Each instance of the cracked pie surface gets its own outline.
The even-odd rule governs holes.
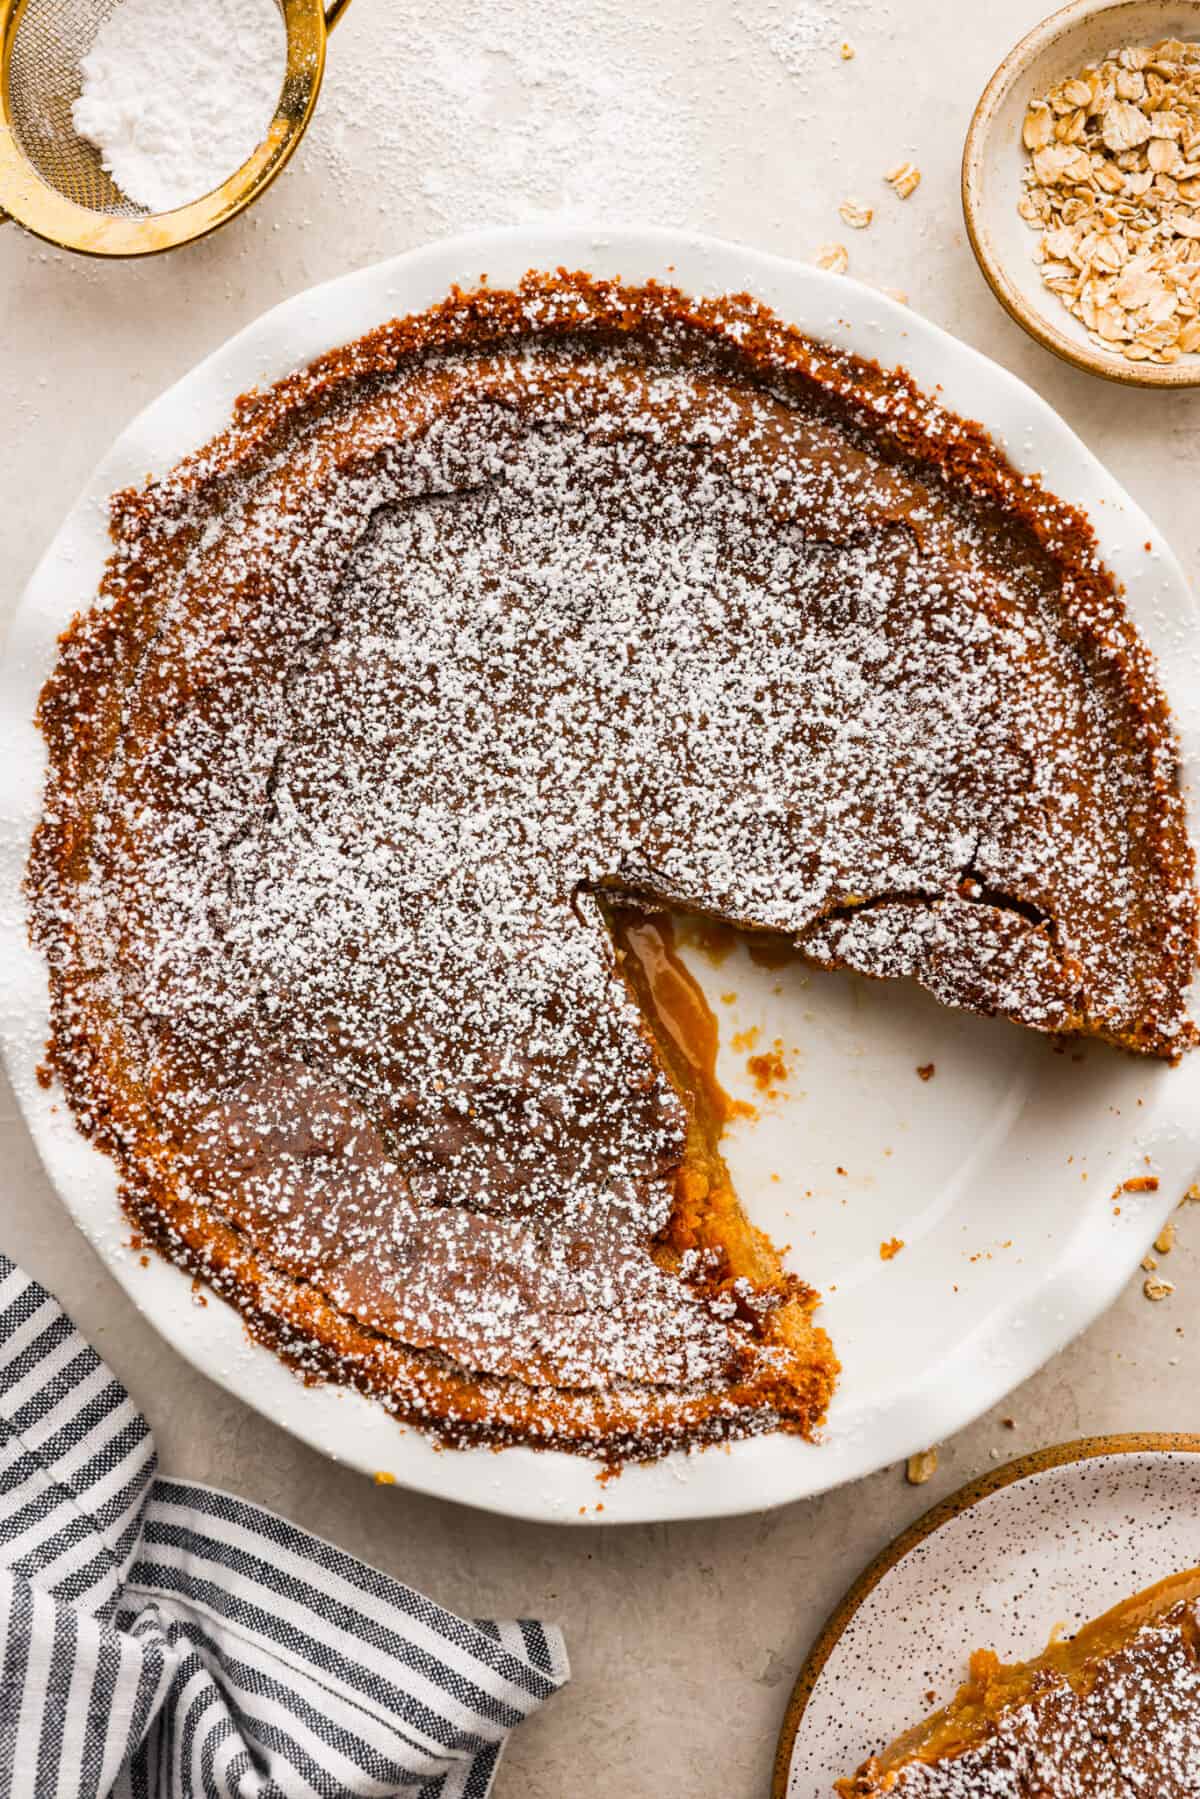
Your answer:
[[[382,329],[241,403],[225,435],[113,506],[113,552],[98,605],[68,631],[40,706],[51,770],[29,875],[34,934],[49,964],[54,1027],[48,1062],[83,1129],[118,1162],[126,1206],[148,1239],[213,1286],[308,1377],[350,1381],[448,1442],[553,1445],[614,1460],[777,1429],[814,1434],[838,1370],[808,1288],[744,1216],[719,1155],[720,1120],[698,1062],[673,1037],[620,915],[677,905],[745,929],[783,933],[812,961],[880,977],[914,977],[945,1003],[1172,1059],[1194,1039],[1184,1000],[1196,949],[1193,874],[1167,706],[1082,515],[1012,470],[985,435],[895,375],[808,340],[743,296],[710,301],[561,274],[465,295]]]

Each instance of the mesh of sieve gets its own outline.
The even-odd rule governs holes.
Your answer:
[[[103,168],[96,148],[74,131],[71,108],[80,91],[80,65],[105,18],[114,11],[120,0],[29,0],[15,27],[8,71],[10,115],[18,145],[42,179],[75,204],[109,216],[140,217],[144,212],[121,193]]]

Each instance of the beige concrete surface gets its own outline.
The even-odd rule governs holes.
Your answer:
[[[73,262],[7,227],[0,234],[0,605],[5,616],[92,463],[141,405],[264,307],[315,282],[457,229],[551,217],[690,225],[805,258],[830,239],[847,242],[856,274],[909,292],[913,305],[1037,385],[1155,517],[1192,573],[1200,571],[1200,396],[1136,394],[1076,374],[1027,341],[998,309],[973,266],[958,209],[957,164],[970,107],[995,63],[1043,9],[1038,0],[723,0],[633,8],[621,0],[447,0],[419,9],[397,0],[356,0],[331,47],[328,87],[310,145],[257,210],[199,248],[135,267]],[[993,1413],[944,1447],[936,1480],[912,1489],[899,1469],[768,1517],[593,1533],[512,1524],[363,1482],[296,1444],[189,1369],[143,1322],[67,1221],[6,1090],[0,1102],[0,1243],[57,1293],[149,1414],[166,1470],[231,1487],[284,1512],[470,1614],[543,1614],[567,1628],[575,1683],[514,1740],[499,1781],[501,1799],[583,1795],[749,1799],[764,1795],[790,1679],[824,1616],[867,1559],[928,1504],[1000,1458],[1088,1431],[1200,1428],[1200,1363],[1192,1321],[1200,1258],[1200,1207],[1181,1214],[1172,1299],[1151,1306],[1135,1281],[1108,1316]],[[923,169],[920,191],[902,204],[882,185],[882,171],[905,156]],[[877,206],[876,224],[863,234],[842,227],[835,205],[849,195]]]

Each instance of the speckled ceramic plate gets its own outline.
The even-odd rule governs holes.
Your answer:
[[[953,1694],[974,1648],[991,1647],[1006,1661],[1040,1654],[1056,1624],[1072,1631],[1126,1597],[1176,1571],[1200,1565],[1200,1436],[1138,1435],[1079,1440],[1022,1458],[961,1489],[912,1526],[868,1568],[830,1619],[801,1672],[788,1708],[776,1763],[771,1799],[832,1799],[832,1783]]]
[[[77,608],[91,604],[108,551],[107,498],[117,488],[168,468],[223,427],[236,397],[395,315],[423,308],[486,273],[495,286],[562,263],[632,280],[665,277],[697,295],[746,290],[813,335],[907,370],[959,412],[983,422],[1017,465],[1090,512],[1104,557],[1126,589],[1132,617],[1159,661],[1180,734],[1195,830],[1194,769],[1200,744],[1200,632],[1195,601],[1177,561],[1151,522],[1035,391],[879,291],[798,263],[706,238],[668,232],[519,229],[440,243],[297,296],[234,337],[135,420],[97,470],[32,579],[13,622],[0,675],[0,1031],[12,1080],[48,1171],[71,1213],[138,1306],[195,1366],[325,1453],[419,1490],[531,1519],[600,1523],[718,1515],[761,1509],[830,1488],[949,1436],[1020,1383],[1112,1301],[1200,1165],[1200,1053],[1176,1069],[1091,1046],[1065,1055],[1033,1032],[942,1008],[911,985],[874,983],[799,967],[764,970],[739,949],[720,965],[695,964],[723,1026],[719,1075],[733,1094],[760,1102],[759,1122],[735,1127],[727,1154],[746,1207],[826,1296],[823,1312],[845,1370],[821,1444],[776,1435],[630,1470],[603,1488],[590,1461],[528,1450],[446,1452],[349,1390],[304,1387],[272,1354],[248,1341],[238,1315],[224,1304],[193,1305],[190,1280],[156,1256],[143,1267],[118,1204],[113,1166],[80,1136],[56,1098],[34,1078],[49,1028],[45,968],[29,948],[20,883],[40,799],[45,754],[32,714],[61,632]],[[746,1032],[780,1044],[789,1075],[765,1102],[749,1080]],[[1133,1176],[1159,1183],[1113,1204],[1114,1189]],[[878,1251],[893,1237],[906,1246],[889,1262]]]

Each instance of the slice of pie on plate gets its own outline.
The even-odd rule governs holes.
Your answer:
[[[1128,1799],[1150,1793],[1157,1799],[1182,1799],[1200,1792],[1200,1568],[1174,1575],[1129,1598],[1030,1662],[1004,1665],[992,1651],[980,1650],[971,1659],[970,1676],[948,1706],[908,1731],[852,1777],[836,1783],[844,1799],[1034,1799]]]

